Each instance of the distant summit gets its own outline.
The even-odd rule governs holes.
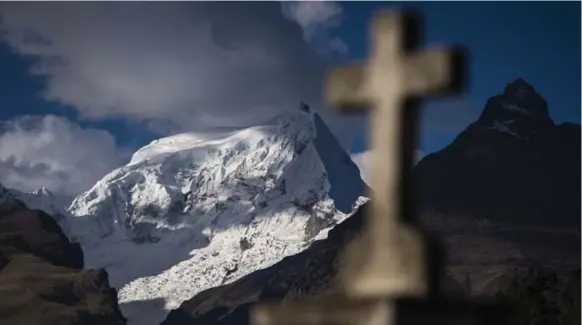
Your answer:
[[[72,201],[71,197],[56,195],[46,188],[42,187],[32,192],[24,192],[14,189],[9,189],[5,187],[0,183],[0,202],[7,200],[17,199],[25,203],[28,208],[41,210],[50,215],[58,221],[62,220],[68,213],[66,210]]]
[[[44,187],[42,187],[32,192],[31,193],[35,195],[41,195],[50,196],[54,196],[54,194],[48,189]]]
[[[503,222],[562,227],[580,227],[580,178],[581,133],[579,124],[567,123],[556,125],[551,119],[545,99],[532,86],[522,79],[517,79],[506,86],[502,94],[490,97],[479,119],[463,130],[449,146],[422,159],[414,169],[420,203],[423,210],[428,212],[486,218]]]
[[[524,80],[520,78],[508,84],[502,94],[491,97],[487,102],[485,107],[478,121],[480,124],[488,129],[492,129],[507,133],[521,139],[528,139],[553,127],[554,123],[550,117],[545,99],[529,84]]]

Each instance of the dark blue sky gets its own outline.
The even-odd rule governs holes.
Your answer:
[[[522,76],[545,97],[549,105],[550,114],[556,122],[571,121],[580,123],[581,76],[580,39],[580,2],[435,2],[411,3],[407,1],[406,5],[419,9],[425,16],[426,44],[453,43],[466,46],[471,53],[469,86],[466,102],[453,109],[445,109],[437,103],[428,103],[426,116],[430,121],[423,127],[422,146],[423,151],[430,152],[441,148],[452,140],[461,129],[478,116],[487,98],[500,92],[507,83]],[[33,61],[11,52],[3,43],[0,47],[0,120],[6,120],[22,114],[50,114],[63,115],[76,120],[74,110],[55,103],[47,103],[37,95],[43,88],[43,80],[27,73]],[[360,59],[366,57],[368,19],[375,10],[399,5],[395,3],[343,2],[344,20],[336,32],[349,47],[349,59]],[[155,138],[134,126],[129,127],[119,119],[99,122],[80,121],[81,125],[108,129],[115,135],[120,143],[126,145],[142,145]],[[352,150],[359,151],[364,149],[361,141],[355,141]]]

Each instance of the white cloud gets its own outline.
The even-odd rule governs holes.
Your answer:
[[[372,159],[372,151],[368,150],[360,153],[352,154],[351,157],[355,164],[359,167],[362,180],[371,187],[372,173],[371,175]],[[419,162],[423,158],[424,154],[420,149],[415,149],[415,164]]]
[[[46,116],[24,116],[0,124],[0,181],[4,186],[25,191],[32,191],[43,186],[56,193],[74,195],[88,189],[100,178],[110,171],[124,162],[128,157],[126,152],[117,147],[114,138],[107,131],[92,129],[84,129],[64,118],[50,115]]]
[[[300,2],[283,2],[282,5],[283,14],[289,19],[294,21],[301,26],[305,40],[314,46],[316,51],[320,53],[327,53],[335,51],[344,54],[348,52],[348,46],[338,37],[333,37],[329,35],[329,29],[337,27],[341,24],[343,18],[342,14],[343,8],[338,4],[331,1],[302,1]]]
[[[40,58],[32,72],[47,78],[46,98],[73,106],[83,119],[100,119],[114,116],[149,122],[155,130],[171,133],[183,129],[201,129],[219,126],[240,126],[253,124],[283,110],[295,108],[301,100],[311,103],[314,109],[320,108],[322,83],[326,63],[304,41],[295,23],[282,17],[281,4],[274,2],[228,3],[97,2],[39,2],[35,3],[4,3],[0,5],[0,35],[16,52]],[[306,2],[300,4],[298,8],[308,5],[317,9],[315,14],[300,21],[310,30],[309,35],[316,35],[318,26],[328,27],[338,14],[337,10],[326,13],[329,4],[310,5]],[[293,17],[304,17],[309,12],[302,9]]]

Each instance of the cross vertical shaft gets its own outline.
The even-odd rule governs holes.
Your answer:
[[[374,176],[372,180],[373,191],[371,195],[373,208],[372,216],[379,215],[386,216],[372,222],[377,223],[384,223],[382,227],[375,227],[377,231],[392,231],[395,226],[396,218],[390,217],[399,214],[398,200],[389,194],[398,192],[397,183],[400,159],[392,159],[395,152],[399,152],[401,129],[401,124],[394,121],[400,121],[400,111],[396,109],[376,109],[380,107],[397,107],[398,105],[401,83],[399,82],[401,71],[398,47],[399,43],[399,26],[390,26],[391,20],[376,19],[371,30],[372,46],[372,58],[367,68],[369,77],[368,90],[368,96],[374,104],[371,113],[370,123],[371,141],[370,145],[373,153],[372,172]],[[378,238],[384,238],[389,236],[372,236]],[[387,66],[392,69],[381,69]]]
[[[402,212],[402,169],[403,160],[399,159],[402,149],[404,134],[402,128],[404,99],[413,92],[408,86],[406,74],[412,72],[408,67],[416,65],[409,63],[403,46],[406,36],[406,16],[388,13],[379,15],[373,22],[371,30],[371,59],[363,69],[364,78],[360,97],[346,98],[345,93],[338,88],[342,83],[343,76],[331,72],[328,92],[330,100],[337,107],[353,104],[357,107],[371,106],[371,145],[373,158],[372,169],[373,178],[371,198],[372,211],[367,223],[368,240],[366,250],[368,257],[361,266],[353,264],[355,271],[345,273],[344,286],[349,294],[355,296],[421,296],[426,290],[426,271],[422,238],[411,228],[401,223],[399,217]],[[356,260],[356,258],[348,256],[348,260]],[[351,255],[362,254],[353,251]]]

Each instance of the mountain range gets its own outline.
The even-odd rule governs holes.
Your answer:
[[[240,324],[252,303],[266,299],[284,300],[328,294],[336,280],[343,250],[358,239],[368,188],[362,180],[358,169],[319,116],[303,105],[299,109],[286,112],[252,128],[229,132],[187,133],[156,140],[136,152],[129,163],[109,173],[90,189],[73,199],[56,196],[45,189],[30,194],[0,187],[0,196],[18,199],[53,216],[68,237],[82,246],[86,268],[106,269],[112,286],[118,289],[119,308],[131,324]],[[421,221],[443,240],[448,253],[444,284],[449,293],[484,295],[493,293],[509,276],[533,263],[544,263],[560,270],[580,264],[580,126],[568,123],[557,125],[551,120],[545,99],[523,80],[519,79],[507,85],[503,93],[489,99],[479,119],[471,124],[448,146],[423,158],[413,169]]]

